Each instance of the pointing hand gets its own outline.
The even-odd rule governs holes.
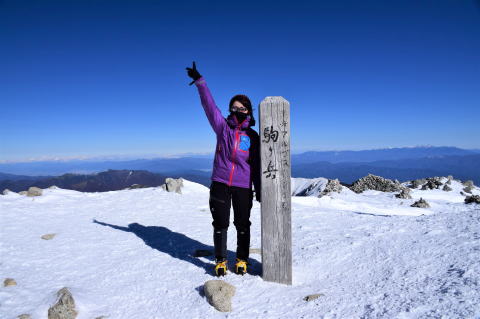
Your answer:
[[[201,76],[197,70],[196,67],[194,60],[193,62],[193,68],[186,68],[188,76],[192,78],[194,80],[188,85],[192,85],[196,80],[198,80]]]

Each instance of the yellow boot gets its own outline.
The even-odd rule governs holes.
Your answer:
[[[217,276],[222,276],[226,275],[227,267],[227,260],[222,260],[224,261],[217,261],[216,264],[215,268],[215,272]]]
[[[237,258],[236,261],[235,268],[235,272],[238,274],[245,275],[243,274],[247,273],[247,261]]]

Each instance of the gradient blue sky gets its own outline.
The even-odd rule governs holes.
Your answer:
[[[280,95],[291,102],[292,151],[364,149],[421,145],[456,146],[463,148],[480,148],[480,5],[473,0],[355,1],[203,1],[30,1],[0,0],[0,160],[20,160],[58,157],[65,158],[115,155],[132,156],[161,155],[194,152],[213,152],[216,139],[201,108],[198,92],[185,70],[195,60],[199,71],[206,79],[218,106],[226,116],[229,99],[236,94],[247,94],[256,108],[264,97]]]

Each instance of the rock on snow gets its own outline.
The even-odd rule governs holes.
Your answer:
[[[453,190],[413,188],[410,193],[411,199],[396,198],[394,193],[368,189],[358,194],[345,187],[338,193],[292,198],[293,286],[264,282],[258,275],[261,259],[259,254],[251,254],[252,274],[238,276],[231,273],[221,279],[237,288],[228,318],[476,318],[480,315],[480,204],[465,204],[461,182],[452,179],[449,185]],[[0,293],[0,318],[15,318],[21,314],[30,314],[32,318],[46,318],[50,307],[55,304],[55,293],[63,287],[68,287],[74,297],[78,319],[97,318],[225,318],[225,314],[217,311],[207,303],[201,288],[206,281],[213,279],[213,256],[194,256],[196,250],[213,250],[211,216],[208,206],[208,187],[184,180],[181,194],[165,191],[161,187],[145,188],[97,193],[84,193],[59,188],[43,189],[41,197],[28,197],[12,192],[0,197],[0,271],[4,278],[16,278],[17,286],[3,287]],[[255,201],[252,211],[251,247],[260,247],[260,205]],[[236,230],[231,223],[228,242],[230,264],[235,261]],[[429,202],[430,208],[409,207],[421,197]],[[61,240],[41,240],[43,234],[61,234]],[[313,294],[321,294],[320,298],[307,302],[303,298]],[[472,185],[472,195],[480,195],[479,189]]]

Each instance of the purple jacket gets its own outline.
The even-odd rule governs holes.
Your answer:
[[[217,138],[216,148],[211,179],[231,186],[235,186],[245,188],[251,188],[253,183],[255,187],[256,191],[260,191],[260,161],[259,134],[250,127],[250,115],[242,123],[238,123],[235,116],[230,115],[225,119],[222,115],[213,98],[204,78],[205,77],[201,77],[194,82],[198,89],[202,105],[209,121],[216,134]]]

